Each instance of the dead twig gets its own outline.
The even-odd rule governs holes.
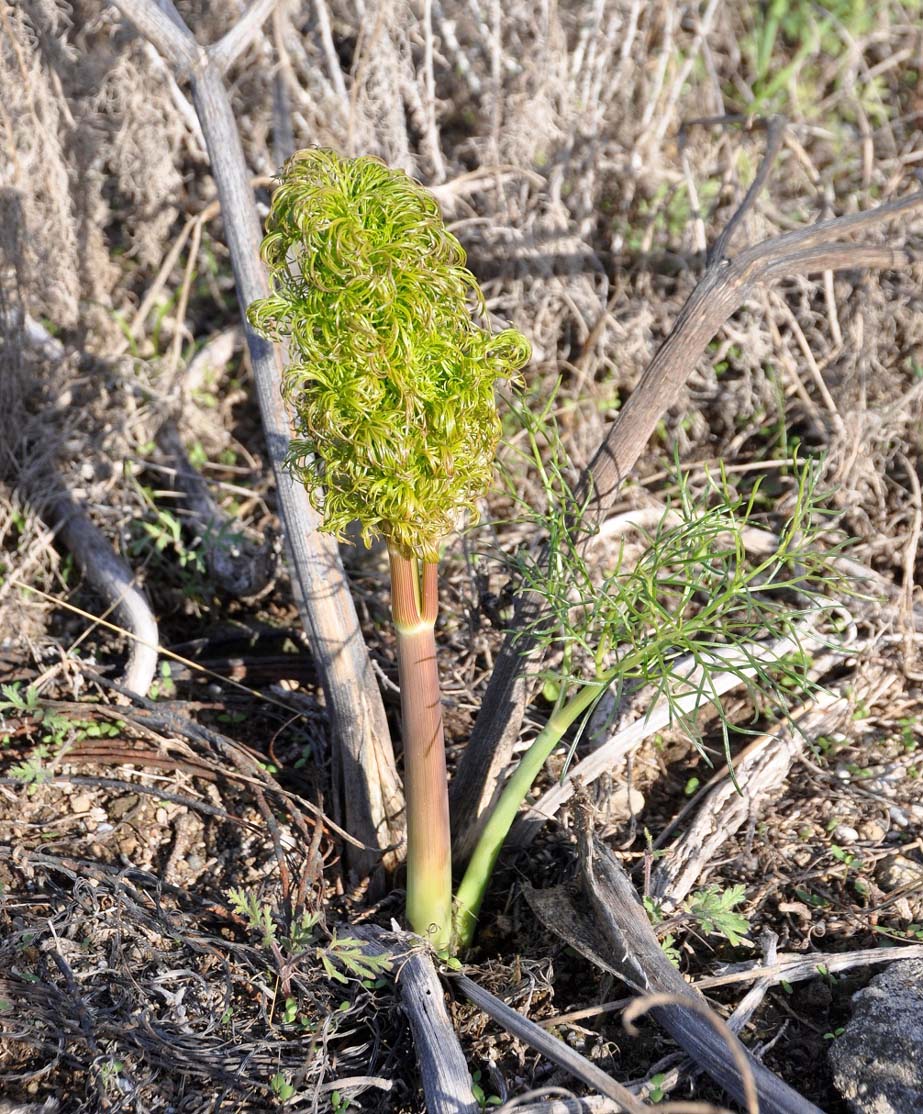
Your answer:
[[[470,1071],[445,1006],[444,993],[429,952],[416,946],[412,938],[387,933],[373,926],[348,927],[348,935],[362,939],[367,951],[377,955],[390,954],[396,966],[396,983],[402,1007],[411,1025],[428,1114],[477,1114],[479,1106],[472,1093]]]
[[[765,645],[751,644],[731,660],[718,653],[714,655],[714,669],[704,686],[701,670],[691,670],[687,660],[678,661],[674,674],[674,683],[679,695],[661,699],[630,723],[608,738],[589,755],[570,769],[564,779],[550,788],[519,817],[511,835],[511,842],[519,848],[528,845],[540,829],[573,795],[578,784],[590,784],[635,750],[641,743],[681,716],[694,714],[700,709],[745,682],[745,678],[755,672],[755,668],[740,668],[740,662],[747,654],[747,660],[777,661],[788,653],[814,650],[823,642],[807,630],[797,638],[782,638]],[[721,668],[733,664],[735,669]]]
[[[740,1076],[744,1104],[749,1114],[759,1114],[759,1104],[753,1072],[744,1050],[727,1026],[702,1002],[693,1003],[688,994],[681,995],[660,992],[649,994],[636,1000],[626,1008],[621,1019],[628,1035],[637,1035],[639,1031],[634,1023],[637,1018],[655,1009],[673,1005],[692,1010],[705,1021],[724,1042]]]
[[[650,892],[669,911],[675,909],[693,889],[702,873],[721,847],[747,822],[755,803],[784,783],[795,757],[803,748],[806,737],[821,734],[820,725],[839,718],[837,712],[846,706],[839,694],[820,693],[813,707],[806,708],[776,731],[760,735],[748,748],[748,752],[734,768],[736,786],[722,773],[706,796],[693,822],[684,828],[681,836],[658,863],[651,879]]]
[[[664,953],[631,882],[616,859],[592,836],[588,801],[584,800],[578,813],[581,871],[581,890],[591,909],[590,915],[579,913],[565,888],[526,892],[530,905],[545,924],[593,962],[617,976],[640,995],[665,994],[678,997],[684,1004],[656,1005],[653,1015],[700,1068],[709,1074],[731,1097],[745,1105],[750,1101],[749,1087],[728,1051],[729,1034],[719,1033],[699,1015],[708,1005],[699,991],[688,984]],[[733,1038],[736,1048],[745,1056],[754,1081],[762,1114],[821,1114],[817,1107],[806,1100],[756,1060]]]
[[[694,984],[701,990],[756,980],[766,980],[776,985],[782,982],[791,983],[816,978],[822,970],[832,974],[862,967],[884,964],[906,959],[923,959],[923,944],[908,944],[898,946],[862,949],[845,953],[825,953],[813,952],[807,955],[780,954],[774,964],[737,964],[725,973],[700,979]]]
[[[292,430],[281,399],[281,353],[244,323],[268,450],[276,479],[279,510],[293,566],[297,600],[325,694],[335,748],[335,787],[344,824],[366,845],[380,847],[387,864],[394,865],[398,855],[383,849],[399,846],[403,832],[403,799],[384,710],[335,541],[317,532],[318,518],[303,487],[294,483],[282,467]],[[113,0],[120,11],[156,47],[178,74],[191,81],[193,104],[202,127],[219,196],[242,316],[251,302],[268,294],[266,275],[259,258],[260,230],[239,133],[222,75],[255,33],[274,5],[256,0],[237,27],[208,49],[198,43],[169,0],[159,6],[149,0]],[[352,861],[360,871],[372,870],[380,856],[359,853]]]
[[[514,1036],[536,1050],[585,1084],[616,1103],[616,1109],[631,1114],[642,1114],[648,1109],[633,1093],[575,1050],[527,1018],[466,976],[453,976],[453,984],[475,1005]]]
[[[170,476],[173,486],[182,494],[187,514],[183,520],[184,524],[198,539],[209,574],[218,586],[237,598],[252,599],[268,592],[274,582],[278,554],[275,541],[271,536],[260,544],[245,533],[237,522],[224,512],[213,499],[209,486],[190,462],[175,425],[167,421],[157,434],[158,444],[170,466]]]
[[[132,694],[146,695],[155,675],[158,653],[158,626],[151,607],[130,566],[114,549],[100,529],[89,518],[85,504],[76,499],[50,460],[38,457],[30,467],[23,467],[16,450],[9,452],[17,467],[16,486],[24,504],[33,507],[69,551],[84,575],[103,600],[107,610],[130,635],[127,661],[122,682]],[[9,257],[16,280],[8,292],[4,283],[0,283],[0,377],[10,384],[11,397],[5,401],[9,411],[4,416],[14,441],[28,425],[19,392],[22,373],[21,354],[26,345],[33,347],[57,370],[65,351],[40,323],[29,318],[19,300],[18,257],[16,246],[0,251],[0,260]]]
[[[129,635],[128,658],[122,679],[125,689],[141,697],[147,694],[156,672],[159,642],[158,625],[145,594],[138,584],[130,567],[114,550],[106,537],[88,518],[85,511],[62,484],[50,507],[42,516],[55,525],[56,536],[71,553],[87,579],[106,604],[105,614],[112,614],[116,624]]]

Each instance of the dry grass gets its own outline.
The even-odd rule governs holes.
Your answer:
[[[316,955],[324,929],[299,960],[268,948],[228,905],[229,888],[249,889],[285,924],[299,907],[322,911],[326,922],[400,916],[400,901],[356,886],[338,870],[340,836],[311,818],[331,790],[322,700],[303,654],[288,582],[260,603],[232,601],[214,590],[174,502],[154,440],[158,424],[182,405],[187,442],[223,507],[262,533],[275,519],[246,361],[228,351],[184,393],[182,370],[201,347],[237,320],[220,220],[182,244],[152,305],[134,317],[186,223],[215,199],[187,93],[111,10],[95,0],[0,2],[0,202],[4,214],[0,314],[0,674],[71,725],[6,707],[0,788],[0,1092],[62,1111],[264,1110],[274,1104],[273,1076],[293,1085],[292,1107],[418,1111],[409,1037],[385,987],[327,979]],[[759,159],[763,134],[734,126],[679,126],[705,114],[782,111],[790,124],[769,188],[745,223],[750,240],[906,193],[923,154],[923,40],[916,3],[878,3],[793,4],[773,37],[760,5],[460,0],[291,3],[283,3],[231,72],[234,102],[252,174],[272,174],[288,141],[378,155],[432,185],[484,286],[490,311],[534,340],[525,393],[543,400],[560,379],[555,411],[576,478],[695,283],[708,245],[736,207]],[[669,497],[674,453],[696,486],[708,461],[725,460],[742,492],[765,472],[765,520],[778,527],[790,506],[791,472],[775,463],[795,444],[818,460],[852,558],[877,571],[895,606],[860,610],[854,651],[820,679],[844,691],[837,717],[701,873],[700,883],[744,884],[752,941],[772,930],[784,951],[845,950],[922,938],[923,672],[913,611],[919,609],[923,392],[921,265],[899,272],[791,280],[754,299],[723,328],[649,446],[624,497],[625,509]],[[515,882],[556,882],[574,871],[568,807],[528,855],[508,860],[484,914],[476,976],[537,1020],[591,1007],[622,994],[535,924]],[[109,685],[125,647],[90,618],[103,610],[55,536],[43,495],[52,477],[66,485],[143,582],[174,660],[149,711],[119,706]],[[482,531],[448,547],[440,647],[451,752],[463,747],[501,638],[509,575],[481,551],[528,543],[498,488]],[[751,1047],[776,1040],[766,1061],[831,1113],[842,1109],[823,1068],[826,1035],[843,1023],[860,972],[771,991],[743,1036]],[[645,803],[632,817],[597,799],[609,842],[640,866],[647,829],[655,839],[713,772],[677,728],[650,738],[610,775],[612,792],[628,780]],[[573,1085],[464,1004],[454,1017],[485,1092],[506,1097],[540,1086]],[[640,1078],[669,1047],[652,1033],[628,1043],[612,1010],[558,1028],[620,1079]],[[395,706],[381,553],[347,553],[361,614],[392,711]],[[755,953],[699,936],[686,921],[675,926],[683,970],[696,979]],[[203,42],[226,31],[236,6],[193,0],[178,7]],[[26,315],[60,336],[63,358],[25,340]],[[513,485],[534,504],[542,499],[534,478],[514,463]],[[915,242],[920,220],[889,231],[891,243]],[[732,1009],[744,992],[734,985],[714,995]],[[548,711],[539,699],[528,712],[529,733]],[[731,711],[743,723],[754,711],[743,695]],[[30,785],[21,768],[44,744]]]

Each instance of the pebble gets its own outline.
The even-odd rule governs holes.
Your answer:
[[[86,794],[82,793],[71,797],[70,806],[73,813],[78,814],[84,814],[89,812],[93,805],[92,798]]]
[[[910,822],[910,818],[904,810],[895,805],[889,806],[889,814],[894,823],[899,827],[904,828],[908,827]]]
[[[877,820],[865,820],[859,827],[859,831],[862,839],[874,843],[881,843],[885,838],[888,831],[884,824]]]
[[[897,762],[884,767],[875,767],[873,776],[863,781],[863,787],[869,791],[884,796],[893,797],[897,789],[906,778],[906,768],[905,764]]]
[[[855,843],[859,838],[859,834],[857,830],[849,825],[839,824],[834,829],[832,833],[833,839],[839,844],[844,844]]]
[[[111,816],[120,819],[124,817],[133,809],[138,806],[139,801],[137,797],[127,793],[124,797],[120,797],[109,805],[109,812]]]
[[[923,866],[903,855],[891,855],[880,863],[876,871],[876,880],[883,890],[889,892],[907,887],[916,887],[923,890]]]
[[[643,811],[645,804],[645,796],[635,788],[622,785],[616,787],[606,797],[603,807],[609,819],[627,819],[633,815],[637,815]]]

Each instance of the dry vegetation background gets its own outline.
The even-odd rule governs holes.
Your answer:
[[[283,1100],[300,1109],[420,1110],[410,1037],[381,979],[330,979],[318,957],[325,924],[400,916],[400,898],[373,899],[338,869],[342,840],[315,815],[330,793],[324,711],[284,571],[242,600],[214,582],[172,486],[174,429],[221,507],[256,539],[275,536],[277,522],[213,183],[186,90],[114,10],[100,2],[2,1],[0,17],[0,672],[5,680],[0,781],[0,1095],[49,1110],[261,1111]],[[659,1],[283,0],[230,73],[233,102],[252,176],[272,176],[289,149],[314,143],[379,156],[431,185],[484,286],[491,312],[533,340],[524,398],[542,404],[560,379],[555,411],[576,479],[701,273],[706,248],[738,204],[763,151],[764,133],[732,125],[679,128],[702,115],[781,112],[790,123],[768,187],[745,223],[748,241],[909,193],[923,156],[923,20],[914,0],[679,4]],[[831,677],[834,705],[775,792],[750,801],[745,823],[723,844],[696,885],[744,886],[750,948],[674,923],[680,966],[693,979],[715,974],[723,961],[754,961],[766,931],[784,952],[841,951],[923,940],[923,719],[918,623],[923,459],[923,326],[920,265],[879,275],[851,271],[772,284],[723,327],[648,447],[624,496],[625,510],[668,498],[677,456],[693,487],[719,459],[743,492],[763,474],[765,524],[780,526],[792,494],[791,447],[819,460],[839,534],[891,590],[889,607],[865,607]],[[671,1048],[652,1028],[629,1040],[613,1011],[592,1011],[621,992],[538,923],[520,895],[519,879],[541,886],[574,874],[567,807],[527,856],[508,857],[486,908],[472,971],[538,1021],[587,1010],[555,1030],[621,1079],[642,1079]],[[510,578],[478,551],[526,543],[502,494],[487,502],[487,528],[447,547],[441,640],[451,754],[465,744],[500,638]],[[824,1056],[869,968],[772,989],[742,1035],[770,1066],[829,1111],[842,1110]],[[636,750],[597,797],[607,839],[630,866],[714,773],[678,729],[666,729]],[[122,704],[112,686],[127,651],[64,537],[72,515],[86,515],[131,566],[154,608],[162,643],[196,665],[165,661],[150,703]],[[460,1001],[452,1015],[485,1098],[573,1083]],[[345,556],[390,713],[396,713],[382,554],[355,550]],[[298,963],[231,907],[235,887],[284,921],[286,893],[318,916],[318,933]],[[240,14],[242,3],[177,2],[201,42],[216,40]],[[904,218],[881,232],[892,244],[916,243],[921,219]],[[535,478],[506,453],[519,492],[540,503]],[[749,984],[716,990],[714,1000],[733,1009]],[[539,699],[528,714],[530,732],[548,711]]]

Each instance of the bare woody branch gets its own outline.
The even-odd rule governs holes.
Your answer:
[[[410,1023],[424,1093],[426,1114],[477,1114],[479,1106],[473,1094],[471,1074],[446,1006],[444,992],[430,954],[419,947],[415,938],[388,933],[372,925],[350,925],[349,934],[362,940],[366,953],[374,955],[390,954],[397,970],[395,981],[400,1004]]]
[[[279,0],[255,0],[233,27],[215,44],[209,48],[208,53],[211,61],[223,75],[227,72],[237,58],[253,40],[267,18],[271,15]]]
[[[57,522],[56,532],[62,543],[71,553],[86,577],[103,599],[117,624],[129,633],[128,656],[121,682],[125,689],[138,696],[146,696],[156,673],[159,641],[158,626],[144,591],[138,586],[131,568],[115,551],[106,537],[90,520],[83,508],[55,476],[52,483],[56,491],[52,504],[45,517]]]
[[[690,1056],[697,1067],[708,1073],[736,1101],[753,1109],[747,1076],[755,1085],[761,1114],[821,1114],[818,1108],[791,1088],[755,1058],[728,1032],[719,1032],[705,997],[683,978],[664,953],[633,886],[618,860],[593,836],[586,799],[578,811],[581,899],[574,903],[572,890],[565,887],[526,892],[530,905],[543,924],[595,964],[617,976],[638,995],[668,995],[672,1004],[658,1005],[652,1012],[654,1018]],[[738,1065],[743,1056],[749,1070],[743,1074]]]
[[[187,525],[198,541],[210,576],[223,590],[239,599],[253,599],[268,593],[275,578],[277,563],[276,543],[273,537],[258,539],[243,528],[236,517],[226,512],[215,502],[208,484],[191,463],[174,422],[166,421],[157,434],[157,443],[168,465],[168,478],[172,486],[181,496]]]
[[[641,1114],[649,1108],[630,1091],[581,1054],[557,1037],[509,1006],[486,989],[463,974],[453,977],[453,984],[475,1005],[520,1041],[532,1047],[573,1076],[611,1100],[615,1105],[615,1109],[630,1114]]]
[[[130,0],[116,5],[132,23],[140,34],[154,45],[180,76],[184,76],[197,65],[207,65],[206,49],[198,44],[169,0],[169,12],[155,3],[142,0]]]
[[[259,257],[261,232],[239,134],[221,73],[270,11],[272,5],[255,3],[244,17],[244,33],[231,32],[209,51],[198,45],[168,0],[113,0],[122,14],[156,45],[176,71],[190,79],[194,106],[201,124],[218,192],[268,450],[277,484],[279,511],[293,566],[296,596],[327,701],[341,818],[347,829],[363,843],[385,849],[399,844],[403,831],[403,801],[384,710],[336,544],[317,530],[318,520],[305,491],[282,468],[292,430],[281,399],[281,353],[246,324],[246,306],[269,293],[267,279]],[[372,869],[377,856],[364,854],[354,865],[361,870]],[[396,857],[392,851],[386,857],[392,864]]]
[[[20,469],[16,485],[20,498],[52,526],[58,539],[69,551],[89,582],[101,597],[114,620],[128,635],[128,656],[121,682],[126,692],[139,697],[146,696],[156,673],[159,646],[158,625],[150,605],[130,566],[116,551],[100,529],[90,520],[85,502],[77,499],[52,464],[39,457],[32,466]],[[23,313],[19,304],[7,309],[8,292],[0,283],[0,352],[5,351],[6,360],[0,361],[0,377],[6,375],[13,384],[18,377],[8,361],[18,361],[22,347],[29,345],[53,366],[58,365],[64,356],[63,346],[39,323]],[[16,417],[24,425],[24,416],[7,397],[7,407],[16,416],[10,429],[16,424]]]
[[[845,269],[897,269],[912,263],[916,257],[910,249],[851,242],[844,237],[865,232],[882,223],[923,208],[923,191],[867,211],[825,221],[748,247],[734,258],[715,257],[681,310],[670,333],[656,353],[592,459],[575,493],[575,504],[586,508],[576,529],[587,539],[614,506],[622,485],[665,412],[676,403],[682,387],[717,332],[760,285],[782,277]],[[451,787],[455,852],[459,860],[467,857],[477,837],[480,823],[502,787],[502,774],[510,759],[534,677],[540,665],[534,637],[519,633],[532,627],[543,611],[540,595],[530,591],[519,596],[510,631],[500,651],[470,741],[458,765]]]

